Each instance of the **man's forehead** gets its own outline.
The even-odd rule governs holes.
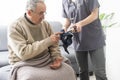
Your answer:
[[[45,3],[43,2],[39,2],[38,1],[37,6],[42,6],[40,7],[45,6]]]
[[[45,4],[40,2],[40,3],[37,4],[36,10],[42,11],[46,11],[46,5]]]

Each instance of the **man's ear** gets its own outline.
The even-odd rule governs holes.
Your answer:
[[[30,17],[32,15],[32,11],[30,10],[27,11],[27,12]]]

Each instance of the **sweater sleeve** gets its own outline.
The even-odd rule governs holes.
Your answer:
[[[61,54],[59,46],[59,44],[57,43],[52,45],[49,47],[50,54],[51,52],[51,57],[54,59],[58,57],[62,57]],[[49,30],[47,31],[49,35],[53,34],[53,31],[50,24],[48,22],[48,27],[46,28],[50,28],[45,30]]]

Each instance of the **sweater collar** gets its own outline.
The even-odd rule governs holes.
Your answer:
[[[26,13],[24,15],[25,18],[30,24],[35,25],[32,21],[27,18]]]

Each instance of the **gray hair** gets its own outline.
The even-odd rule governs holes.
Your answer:
[[[29,0],[27,1],[26,10],[31,10],[35,11],[37,4],[37,3],[42,2],[43,4],[44,0]]]

